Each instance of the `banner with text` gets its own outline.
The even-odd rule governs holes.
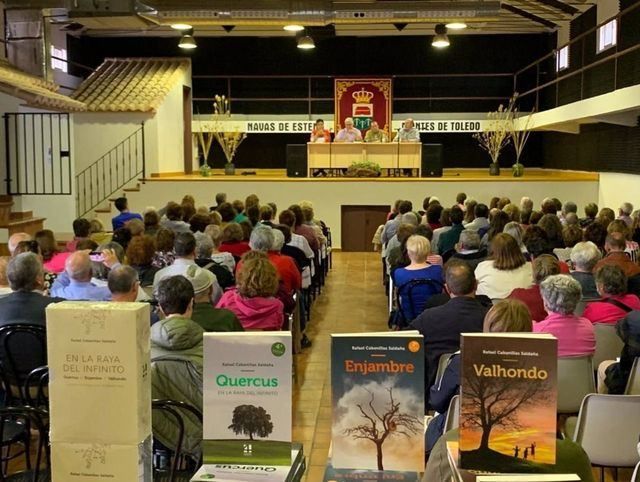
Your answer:
[[[234,131],[250,133],[274,133],[309,134],[313,128],[315,121],[272,119],[254,121],[248,120],[226,120],[215,123],[223,131]],[[483,131],[487,125],[487,120],[414,120],[416,127],[420,132],[429,133],[471,133]],[[193,132],[211,132],[214,128],[214,122],[195,120],[191,123]],[[396,131],[402,127],[403,120],[392,120],[391,129]],[[325,118],[325,126],[331,125],[331,119]]]
[[[381,79],[341,78],[334,81],[335,112],[334,117],[334,132],[338,132],[344,125],[344,120],[349,117],[353,118],[354,126],[362,132],[363,136],[374,120],[383,131],[390,132],[392,116],[391,108],[392,79]]]

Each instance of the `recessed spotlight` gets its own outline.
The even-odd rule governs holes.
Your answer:
[[[466,29],[468,25],[464,22],[451,22],[446,24],[446,28],[452,30],[459,30]]]
[[[304,30],[304,26],[297,24],[290,24],[283,26],[284,31],[297,32]]]
[[[193,36],[188,34],[183,36],[182,37],[178,45],[180,48],[189,50],[197,48],[197,45],[195,40]]]
[[[178,24],[171,24],[171,28],[175,30],[183,31],[184,30],[188,30],[192,28],[192,26],[188,24],[180,23],[176,23]]]
[[[300,49],[307,50],[313,49],[315,48],[315,44],[312,38],[308,36],[304,36],[299,39],[297,43],[297,47]]]
[[[447,35],[447,27],[443,24],[437,24],[435,27],[435,34],[432,40],[432,46],[436,48],[444,48],[450,45],[449,39]]]

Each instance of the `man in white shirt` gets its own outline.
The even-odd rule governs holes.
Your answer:
[[[354,122],[351,117],[347,117],[344,122],[345,126],[344,128],[338,131],[335,138],[335,142],[358,142],[362,141],[362,134],[358,129],[354,127]]]
[[[157,272],[154,277],[153,287],[155,292],[158,284],[162,279],[177,275],[185,275],[190,265],[197,265],[195,261],[196,249],[196,239],[190,231],[189,233],[177,233],[174,244],[174,250],[176,258],[173,264],[162,269]],[[215,275],[208,270],[204,270],[211,279],[213,287],[212,298],[212,303],[215,304],[222,295],[222,291]]]
[[[466,230],[475,231],[483,230],[489,227],[489,223],[488,217],[489,211],[488,206],[482,203],[480,203],[475,206],[474,211],[474,220],[464,226]]]
[[[399,142],[420,142],[420,136],[419,131],[415,127],[413,119],[409,118],[403,122],[403,128],[399,130],[395,140]]]

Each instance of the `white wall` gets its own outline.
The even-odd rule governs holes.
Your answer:
[[[274,201],[280,210],[302,200],[312,201],[318,217],[324,220],[332,229],[334,245],[338,248],[341,244],[341,205],[391,205],[398,197],[412,200],[416,209],[421,209],[423,199],[428,195],[437,195],[444,205],[452,205],[458,192],[464,191],[471,197],[487,202],[494,196],[507,196],[518,203],[522,196],[530,196],[537,206],[547,196],[567,200],[568,193],[581,209],[585,204],[598,198],[598,181],[562,182],[527,182],[526,178],[505,182],[457,182],[443,179],[424,181],[356,181],[338,182],[327,180],[317,181],[311,180],[255,181],[236,176],[237,180],[217,182],[208,180],[198,181],[151,181],[143,185],[140,192],[128,194],[132,210],[141,211],[147,206],[161,207],[169,200],[179,201],[185,193],[194,195],[197,205],[213,205],[216,192],[226,192],[229,200],[244,199],[249,193],[257,193],[262,203]]]
[[[18,112],[21,100],[19,99],[0,92],[0,116],[8,112]],[[6,177],[6,154],[4,145],[0,145],[0,194],[6,194],[6,184],[4,180]],[[2,125],[2,134],[0,137],[3,143],[5,138],[4,133],[4,128]]]
[[[598,204],[600,208],[605,207],[609,207],[613,209],[617,212],[617,208],[624,202],[629,202],[633,204],[635,209],[640,208],[640,195],[638,189],[640,182],[640,175],[617,173],[600,173]]]
[[[180,81],[169,93],[158,110],[155,118],[157,122],[157,134],[158,154],[157,158],[148,157],[150,162],[148,172],[155,173],[184,172],[184,150],[183,133],[184,129],[183,116],[183,85]]]

